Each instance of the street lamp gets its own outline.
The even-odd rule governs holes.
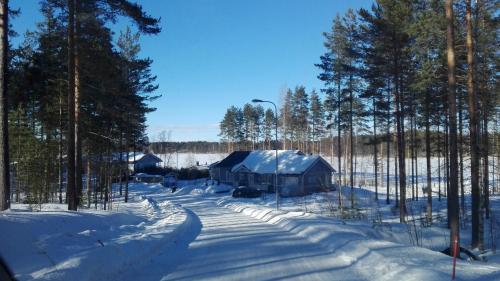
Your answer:
[[[253,99],[252,102],[255,103],[269,103],[273,105],[275,109],[275,163],[275,183],[276,203],[276,209],[279,210],[279,198],[278,177],[278,127],[278,113],[277,108],[274,102],[265,100],[257,99]]]

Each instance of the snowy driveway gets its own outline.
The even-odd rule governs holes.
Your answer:
[[[193,229],[198,229],[199,233],[193,242],[185,241],[179,241],[179,251],[169,254],[177,256],[174,260],[166,258],[168,254],[154,258],[148,266],[139,268],[124,275],[127,280],[189,280],[338,280],[368,280],[354,273],[351,267],[346,266],[345,262],[339,261],[325,249],[279,227],[216,205],[213,199],[188,196],[172,197],[172,201],[190,210],[190,214],[197,217],[192,220],[200,224]],[[187,249],[180,244],[189,243]]]

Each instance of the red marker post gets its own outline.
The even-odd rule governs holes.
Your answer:
[[[452,280],[455,280],[456,264],[456,259],[458,251],[458,239],[459,238],[455,237],[454,244],[453,261],[453,265]]]

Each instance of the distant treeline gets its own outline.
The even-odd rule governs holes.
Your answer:
[[[151,142],[150,147],[151,151],[157,154],[163,154],[179,152],[180,153],[186,152],[193,153],[226,153],[228,147],[226,143],[217,142],[197,141],[193,141],[191,142]]]
[[[270,149],[274,149],[274,140],[270,143],[263,141],[256,143],[252,143],[248,141],[244,141],[236,143],[199,141],[191,142],[154,142],[150,144],[150,150],[155,153],[159,154],[180,153],[228,153],[239,150]],[[333,138],[327,137],[313,143],[312,141],[302,144],[300,148],[305,153],[320,153],[323,155],[331,155],[333,147],[333,153],[336,157],[338,154],[337,144],[338,137],[334,136]],[[354,137],[354,148],[358,156],[365,156],[372,155],[373,149],[373,135],[359,135]],[[442,145],[444,144],[446,136],[443,132],[431,132],[431,145],[434,155],[444,153]],[[425,157],[425,132],[417,131],[415,138],[415,149],[418,157]],[[391,139],[391,146],[396,145],[396,141],[393,136],[389,138],[385,135],[378,135],[379,140],[378,144],[381,150],[386,146],[388,139]],[[341,147],[345,147],[349,141],[349,137],[341,137]],[[297,145],[288,143],[286,149],[300,149]],[[495,143],[490,143],[490,151],[495,151]],[[281,139],[278,144],[279,149],[283,149],[283,143]],[[464,136],[464,143],[468,143],[468,136]],[[398,151],[391,151],[390,154],[393,155]],[[463,148],[467,151],[467,146]]]

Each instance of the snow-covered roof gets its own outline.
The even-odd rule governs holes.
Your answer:
[[[134,157],[134,152],[130,152],[128,153],[129,155],[129,163],[133,163],[135,159],[135,161],[140,161],[146,154],[139,152],[135,152],[135,158]],[[126,158],[126,153],[125,156]],[[125,157],[124,159],[126,159]]]
[[[297,150],[278,150],[278,170],[280,174],[300,174],[304,172],[317,161],[321,161],[321,156],[317,155],[305,155],[301,152]],[[243,169],[254,173],[263,174],[270,174],[275,173],[275,167],[276,163],[275,156],[275,150],[256,150],[258,151],[253,151],[240,163],[234,166],[231,170],[233,172]]]

